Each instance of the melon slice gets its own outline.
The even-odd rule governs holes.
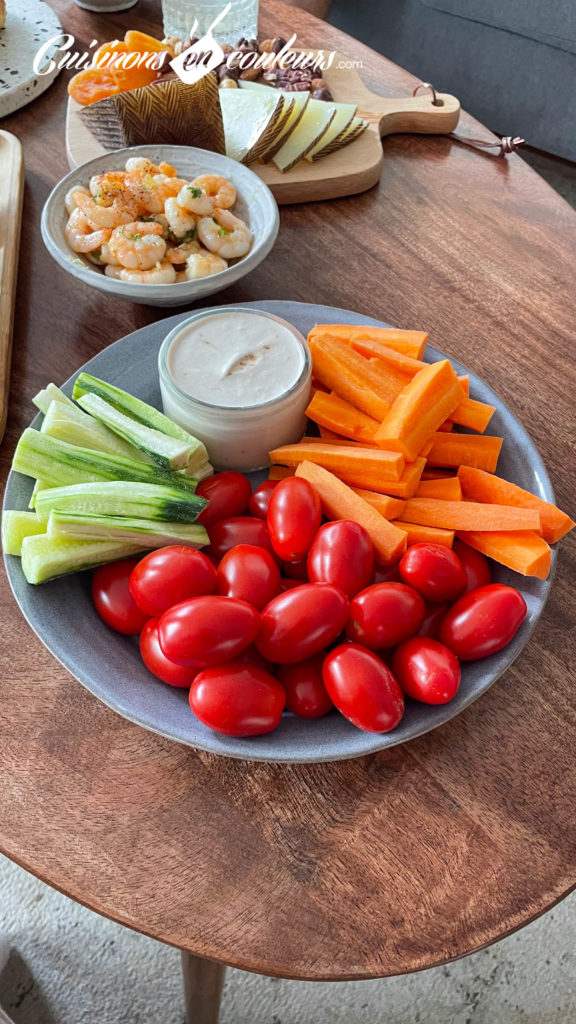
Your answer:
[[[306,155],[305,159],[310,162],[315,160],[324,155],[324,149],[337,139],[350,125],[356,113],[357,108],[355,104],[339,103],[334,104],[336,110],[336,114],[330,126],[319,141],[316,144]]]
[[[280,92],[267,90],[221,89],[219,95],[225,137],[226,155],[242,163],[249,163],[259,158],[260,154],[266,152],[277,137],[282,121],[282,114],[284,107],[284,97]]]
[[[273,162],[280,171],[285,173],[308,154],[311,149],[318,143],[327,131],[336,115],[336,106],[323,101],[310,99],[306,106],[299,123],[273,158]]]

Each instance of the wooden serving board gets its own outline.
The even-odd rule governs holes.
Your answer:
[[[284,204],[336,198],[362,192],[379,182],[383,161],[381,137],[394,132],[448,133],[454,130],[459,120],[460,104],[456,98],[447,94],[437,94],[437,105],[433,104],[431,95],[400,98],[387,98],[376,95],[363,84],[357,71],[352,68],[338,67],[340,63],[351,63],[343,54],[336,54],[333,67],[322,73],[336,101],[357,103],[359,115],[369,122],[369,127],[355,142],[331,155],[312,163],[303,160],[284,175],[271,164],[253,164],[252,169],[271,189],[278,203]],[[77,114],[80,106],[70,98],[68,106],[66,134],[67,156],[71,169],[106,152]]]
[[[0,129],[0,443],[4,434],[7,416],[12,342],[12,331],[18,260],[23,188],[23,161],[21,143],[11,134]]]

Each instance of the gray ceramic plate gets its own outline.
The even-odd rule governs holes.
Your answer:
[[[317,721],[302,720],[286,713],[278,730],[270,735],[248,739],[222,738],[201,725],[189,711],[186,691],[169,688],[149,674],[140,660],[137,644],[131,639],[112,634],[96,615],[90,599],[90,572],[76,574],[36,587],[26,584],[17,557],[6,557],[7,575],[24,616],[45,645],[79,682],[116,712],[145,728],[182,743],[219,754],[253,760],[295,762],[329,761],[360,756],[410,740],[450,720],[485,692],[512,663],[527,642],[544,607],[552,581],[527,580],[497,565],[493,574],[497,581],[512,584],[522,592],[528,605],[528,616],[510,646],[490,658],[464,666],[460,691],[449,705],[434,707],[409,701],[403,721],[391,734],[379,735],[361,732],[335,712]],[[141,329],[107,348],[82,367],[159,407],[160,403],[157,370],[158,351],[166,333],[189,313],[184,313]],[[498,473],[548,500],[553,500],[553,490],[539,454],[521,424],[481,380],[471,374],[471,396],[497,406],[490,429],[505,438]],[[361,323],[378,325],[378,321],[336,308],[298,303],[270,301],[249,304],[276,314],[293,323],[305,335],[315,323]],[[11,473],[6,489],[5,507],[26,509],[31,491],[31,480]],[[431,360],[444,357],[438,350],[428,348]],[[71,394],[74,377],[63,388]],[[459,373],[470,372],[454,363]]]

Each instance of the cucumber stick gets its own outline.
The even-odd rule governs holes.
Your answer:
[[[166,486],[143,483],[136,485],[126,481],[100,481],[40,490],[36,499],[36,512],[41,520],[46,521],[51,511],[93,514],[97,515],[130,517],[154,521],[165,521],[175,523],[193,523],[208,502],[199,496]]]
[[[207,461],[208,456],[204,445],[183,428],[171,420],[158,410],[132,395],[89,374],[83,372],[78,377],[74,385],[73,398],[78,401],[81,396],[87,393],[91,393],[97,395],[106,401],[119,411],[147,427],[157,430],[171,437],[201,446],[203,450],[203,461]]]
[[[34,512],[4,510],[2,517],[2,548],[5,555],[21,556],[22,550],[22,544],[25,537],[32,536],[46,532],[47,526]]]
[[[188,478],[179,473],[162,471],[159,467],[69,444],[28,427],[19,440],[13,460],[13,470],[38,479],[52,486],[58,486],[102,480],[130,480],[146,483],[167,484],[193,494],[196,484],[193,478]]]
[[[148,456],[133,445],[124,440],[97,420],[72,403],[66,405],[56,398],[48,407],[41,428],[41,432],[62,441],[72,444],[151,464],[151,460]]]
[[[32,400],[34,404],[45,416],[52,401],[57,401],[73,409],[77,408],[73,401],[53,383],[49,383],[46,388],[40,391]]]
[[[22,544],[22,571],[29,584],[40,584],[64,574],[90,568],[105,563],[142,553],[142,546],[114,541],[79,540],[68,537],[50,537],[46,534],[25,537]]]
[[[135,518],[66,512],[52,511],[48,521],[48,537],[68,537],[77,539],[108,540],[137,544],[143,548],[150,549],[176,544],[199,548],[205,546],[209,543],[208,535],[204,527],[199,524],[190,524],[159,522]]]
[[[97,394],[89,393],[78,397],[78,403],[83,409],[106,427],[147,455],[164,470],[185,469],[189,464],[193,448],[192,443],[168,436],[161,432],[137,422],[116,409]]]

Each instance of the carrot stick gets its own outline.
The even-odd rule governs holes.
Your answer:
[[[405,378],[409,379],[422,369],[426,364],[420,360],[414,358],[387,346],[385,342],[375,339],[357,338],[351,340],[352,348],[367,358],[375,357],[396,371],[401,373]]]
[[[334,393],[329,395],[317,392],[312,399],[306,411],[306,415],[320,426],[330,429],[340,435],[356,440],[371,442],[379,425],[379,421],[367,415]]]
[[[393,524],[402,530],[406,533],[408,547],[418,543],[431,543],[443,545],[452,549],[455,534],[453,530],[449,530],[424,526],[403,521],[396,519]]]
[[[429,439],[423,446],[419,452],[419,456],[425,458],[427,457],[431,450],[434,442],[433,439]]]
[[[382,383],[377,373],[369,362],[338,339],[329,339],[310,343],[313,362],[313,372],[316,379],[368,415],[382,422],[388,411],[389,405],[382,393]]]
[[[462,501],[462,488],[458,477],[452,477],[433,480],[421,481],[416,493],[415,497],[433,498],[454,501]]]
[[[398,396],[376,434],[375,439],[381,447],[402,452],[406,459],[411,461],[416,457],[423,446],[436,432],[438,428],[462,400],[464,396],[463,389],[449,361],[443,360],[436,363],[427,365],[415,375]]]
[[[360,480],[355,476],[348,473],[339,473],[335,474],[346,483],[353,487],[357,487],[386,495],[400,498],[405,500],[413,496],[419,484],[425,462],[424,458],[418,458],[412,463],[406,465],[404,472],[398,481],[384,480],[376,474],[364,474],[364,479]]]
[[[412,498],[406,502],[403,514],[404,520],[422,525],[455,530],[492,531],[513,531],[540,530],[540,512],[534,509],[520,509],[502,505],[462,501],[451,501],[429,498]]]
[[[439,466],[457,468],[462,465],[473,466],[491,472],[495,472],[502,443],[502,439],[494,436],[439,432],[435,435],[433,447],[427,457],[427,463],[429,467]]]
[[[380,391],[383,396],[391,406],[411,378],[376,358],[371,358],[367,360],[378,378]]]
[[[304,435],[300,440],[299,444],[328,444],[343,447],[352,446],[355,448],[364,448],[374,450],[379,450],[374,448],[374,443],[356,441],[334,433],[332,437],[328,437],[308,435]]]
[[[456,408],[451,415],[451,420],[459,425],[475,430],[479,433],[483,433],[495,411],[495,407],[466,397]]]
[[[330,393],[330,389],[312,376],[311,383],[311,391],[312,395],[315,391],[320,391],[326,393]]]
[[[309,341],[328,336],[340,338],[349,343],[362,339],[379,341],[387,347],[403,353],[415,359],[422,359],[424,354],[428,337],[426,332],[402,330],[391,328],[375,327],[358,325],[354,326],[342,325],[316,325],[310,332],[308,336]]]
[[[470,389],[470,379],[468,374],[464,375],[459,375],[458,378],[464,390],[466,399],[470,397],[469,393]]]
[[[447,419],[438,427],[438,432],[448,432],[452,431],[454,423],[452,419]]]
[[[398,498],[376,492],[354,487],[353,490],[361,497],[371,505],[382,515],[387,519],[392,520],[400,518],[405,504],[403,500]]]
[[[457,531],[458,538],[485,555],[523,575],[546,579],[549,575],[551,563],[551,551],[547,542],[535,532],[477,532]]]
[[[405,533],[394,526],[353,490],[325,469],[308,461],[304,461],[297,467],[296,475],[305,479],[313,486],[320,498],[324,514],[331,520],[343,519],[353,521],[364,527],[372,539],[376,560],[383,563],[395,561],[405,552],[407,544]]]
[[[276,465],[271,465],[269,471],[268,478],[269,480],[278,481],[286,478],[295,475],[295,471],[293,467],[287,467]]]
[[[515,484],[493,475],[467,466],[461,466],[458,475],[466,499],[482,502],[486,501],[523,508],[537,509],[541,516],[540,534],[549,543],[555,543],[571,530],[575,524],[571,518],[552,503],[547,502]]]
[[[403,457],[397,452],[387,452],[373,448],[369,449],[359,445],[340,445],[321,443],[287,445],[269,452],[271,462],[289,465],[296,465],[305,460],[311,461],[335,472],[349,475],[353,473],[358,479],[357,486],[363,486],[362,478],[375,475],[380,480],[399,481],[405,466]]]

